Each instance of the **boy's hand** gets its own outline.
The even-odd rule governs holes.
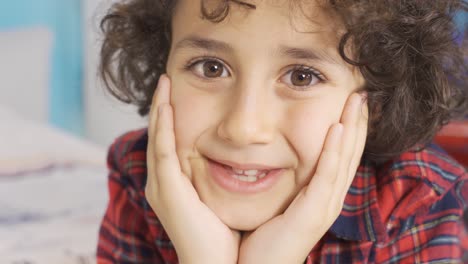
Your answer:
[[[172,108],[170,104],[170,79],[166,76],[161,76],[152,104],[149,120],[147,159],[147,166],[148,172],[145,193],[147,200],[159,219],[175,247],[180,263],[198,263],[202,264],[211,263],[237,263],[240,240],[240,234],[226,226],[205,204],[201,202],[197,193],[188,177],[182,173],[179,160],[176,151]]]
[[[280,263],[303,263],[310,251],[326,232],[340,214],[345,197],[355,175],[362,155],[366,139],[368,114],[367,101],[363,103],[362,97],[357,94],[352,94],[348,100],[341,119],[341,123],[333,125],[329,130],[315,173],[309,185],[302,189],[284,213],[270,220],[251,233],[243,234],[239,255],[239,263],[243,264],[258,263]]]

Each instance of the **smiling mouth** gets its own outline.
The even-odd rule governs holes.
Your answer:
[[[255,182],[260,179],[264,178],[270,171],[271,170],[243,170],[235,169],[229,166],[224,165],[225,168],[232,171],[232,177],[233,177],[241,181],[248,182]]]
[[[269,170],[280,169],[277,167],[259,164],[252,163],[248,164],[242,164],[231,161],[225,160],[218,160],[210,158],[208,158],[210,161],[218,163],[222,165],[224,165],[233,169],[246,171],[247,170]]]
[[[211,162],[214,162],[222,166],[227,170],[230,171],[233,177],[241,181],[250,182],[254,182],[265,177],[269,172],[278,169],[271,166],[262,165],[258,164],[241,164],[229,161],[221,160],[214,160],[210,159]]]
[[[250,193],[255,193],[267,190],[273,186],[278,179],[280,174],[284,171],[284,169],[255,164],[244,164],[242,165],[224,161],[220,162],[216,160],[208,159],[208,169],[210,175],[219,186],[231,192]]]

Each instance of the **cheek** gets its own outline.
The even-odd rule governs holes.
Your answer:
[[[174,112],[174,128],[176,149],[183,172],[190,178],[192,177],[192,172],[193,162],[201,166],[197,161],[199,158],[199,154],[195,147],[197,141],[205,131],[207,131],[210,126],[211,120],[209,102],[207,102],[206,98],[197,93],[183,82],[173,81],[171,92],[171,102]]]
[[[289,117],[286,126],[286,134],[290,143],[293,147],[299,160],[298,167],[298,174],[302,178],[306,177],[314,169],[321,152],[326,136],[331,125],[340,121],[342,105],[330,104],[325,103],[326,99],[319,102],[295,106],[288,109],[287,116]]]
[[[191,89],[187,89],[186,83],[174,81],[172,85],[171,100],[171,104],[174,110],[174,127],[176,139],[176,145],[178,149],[183,149],[192,148],[196,139],[205,128],[207,119],[210,116],[207,114],[206,103],[203,99],[195,94],[191,93]]]

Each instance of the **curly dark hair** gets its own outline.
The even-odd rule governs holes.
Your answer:
[[[454,18],[458,12],[467,12],[468,6],[464,0],[322,0],[324,7],[340,17],[347,31],[340,38],[338,49],[341,56],[346,62],[359,68],[366,81],[363,90],[367,91],[370,111],[369,116],[369,129],[365,152],[366,158],[371,161],[382,162],[409,150],[419,149],[429,143],[441,127],[452,119],[464,116],[468,110],[468,101],[466,51],[466,29],[458,30]],[[104,37],[101,52],[100,73],[109,91],[123,102],[135,104],[139,107],[139,115],[146,115],[149,111],[153,94],[160,75],[164,73],[171,44],[171,20],[177,0],[122,0],[111,7],[100,23]],[[255,5],[237,0],[219,0],[219,5],[209,11],[202,0],[200,8],[201,15],[214,23],[222,21],[226,18],[232,4],[241,5],[248,9],[255,9]],[[353,54],[352,58],[346,54],[350,46]],[[299,4],[305,0],[294,2]]]

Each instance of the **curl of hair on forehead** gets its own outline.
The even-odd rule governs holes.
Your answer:
[[[227,16],[229,14],[231,2],[238,5],[250,9],[256,9],[256,6],[253,4],[238,0],[201,0],[201,11],[202,17],[207,19],[216,23],[223,21]]]

